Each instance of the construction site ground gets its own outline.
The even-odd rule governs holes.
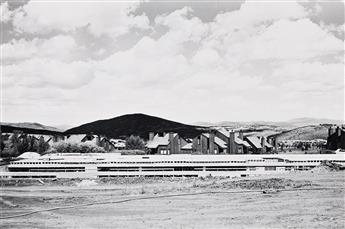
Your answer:
[[[330,171],[324,168],[316,168],[312,171],[291,172],[287,174],[271,175],[241,178],[219,178],[215,177],[199,178],[114,178],[90,180],[71,179],[67,180],[1,180],[0,207],[0,228],[174,228],[345,228],[345,171]]]

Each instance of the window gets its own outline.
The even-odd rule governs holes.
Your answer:
[[[276,169],[276,167],[272,167],[274,166],[270,167],[265,167],[265,170],[268,171],[275,171]]]

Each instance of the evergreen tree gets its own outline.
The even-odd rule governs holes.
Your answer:
[[[131,135],[130,137],[126,139],[126,149],[131,150],[145,150],[145,144],[144,140],[139,137],[140,136],[135,136]]]

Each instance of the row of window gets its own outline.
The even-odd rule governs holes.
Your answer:
[[[47,167],[40,167],[36,168],[24,167],[10,167],[9,170],[9,172],[85,172],[85,167]]]
[[[11,164],[62,164],[148,164],[167,163],[246,163],[246,161],[158,161],[128,162],[130,161],[125,162],[117,161],[119,162],[112,161],[114,162],[97,162],[99,163],[93,162],[12,162]],[[307,160],[303,161],[286,161],[286,163],[319,163],[323,161],[324,160]],[[331,160],[331,162],[340,163],[345,163],[345,160]],[[248,162],[265,162],[267,161],[261,160],[248,160]]]

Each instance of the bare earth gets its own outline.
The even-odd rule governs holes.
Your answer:
[[[44,180],[30,183],[1,181],[0,207],[1,211],[0,228],[345,228],[345,172],[335,172],[319,171],[317,172],[293,172],[289,174],[272,176],[260,176],[252,178],[147,178],[124,178],[89,181],[74,180],[70,181],[52,181]],[[13,218],[6,217],[44,209],[50,210]],[[51,210],[51,208],[73,206],[73,208]],[[81,206],[79,205],[99,202],[95,205]],[[179,196],[168,196],[177,194],[188,194]],[[122,200],[128,202],[115,202]]]

